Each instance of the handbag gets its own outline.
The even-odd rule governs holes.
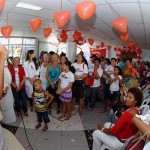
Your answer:
[[[93,76],[88,75],[88,76],[84,78],[85,85],[88,86],[92,86],[94,82],[94,78],[91,77]]]

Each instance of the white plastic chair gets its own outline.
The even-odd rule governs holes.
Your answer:
[[[144,99],[141,105],[141,106],[144,105],[149,105],[150,107],[150,98],[146,98],[148,99]]]
[[[150,98],[150,90],[147,88],[146,87],[143,91],[143,98],[144,100]]]
[[[133,138],[133,136],[131,137],[124,143],[123,147],[118,150],[124,150],[126,146],[130,143]],[[115,150],[109,147],[104,144],[103,145],[100,150],[105,150],[106,149],[111,150]]]
[[[142,115],[148,114],[147,113],[149,110],[150,112],[150,106],[148,105],[141,105],[140,108],[141,112],[142,110]]]

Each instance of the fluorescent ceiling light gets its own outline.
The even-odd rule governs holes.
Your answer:
[[[16,7],[29,9],[36,10],[41,10],[42,8],[38,6],[26,3],[20,2],[16,5]]]

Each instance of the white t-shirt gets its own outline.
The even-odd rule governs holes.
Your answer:
[[[100,85],[100,79],[94,79],[94,81],[93,86],[90,87],[99,87]],[[97,72],[100,78],[103,74],[103,69],[101,69],[101,65],[97,70]],[[89,74],[91,77],[94,71],[94,67],[93,67],[89,69]]]
[[[146,77],[150,77],[150,72],[148,72],[146,76]]]
[[[142,150],[150,150],[150,142],[148,142],[144,147],[144,149]]]
[[[46,75],[47,67],[45,67],[44,68],[43,63],[39,69],[38,69],[41,81],[42,81],[42,86],[45,91],[46,89],[46,84],[47,80]]]
[[[88,72],[88,70],[87,65],[82,63],[83,64],[73,63],[72,65],[75,69],[76,70],[75,75],[81,76],[82,75],[85,73],[86,75]],[[78,79],[81,80],[83,79]]]
[[[109,75],[114,74],[114,67],[112,65],[108,65],[105,69],[105,70]],[[107,85],[108,83],[109,78],[108,77],[105,78],[106,80]]]
[[[65,72],[63,71],[59,77],[61,81],[60,88],[62,89],[66,88],[69,84],[70,82],[74,82],[74,76],[72,72],[71,71],[67,72]],[[70,89],[66,90],[66,92],[70,92],[71,91],[71,87]]]
[[[18,68],[14,68],[15,70],[15,81],[17,86],[19,86],[20,82],[19,75]]]
[[[91,61],[88,65],[88,69],[92,69],[90,68],[94,67],[94,63],[92,62]]]
[[[117,80],[113,82],[110,86],[110,91],[119,91],[119,80]],[[115,77],[114,76],[114,75],[115,74],[111,74],[110,76],[112,81]],[[121,75],[117,76],[121,79],[122,79],[122,76]]]

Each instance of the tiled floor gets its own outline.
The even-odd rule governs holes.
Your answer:
[[[35,130],[35,125],[37,124],[36,120],[36,116],[35,112],[32,112],[28,111],[29,115],[29,117],[24,117],[24,122],[28,138],[32,146],[33,150],[88,150],[92,148],[92,137],[91,135],[94,129],[97,129],[97,125],[100,123],[104,123],[106,118],[106,114],[102,114],[98,112],[101,110],[99,109],[103,107],[103,103],[97,102],[95,108],[91,110],[84,109],[84,112],[82,117],[80,117],[77,111],[77,110],[73,112],[73,114],[72,118],[68,121],[62,121],[58,119],[58,115],[56,114],[55,109],[52,111],[52,115],[49,116],[51,121],[49,124],[49,128],[48,131],[44,132],[42,131],[42,127],[37,130]],[[26,150],[30,150],[31,149],[27,141],[23,124],[21,117],[19,117],[15,123],[11,124],[11,125],[19,128],[14,128],[17,130],[15,134],[17,138],[25,148]]]

